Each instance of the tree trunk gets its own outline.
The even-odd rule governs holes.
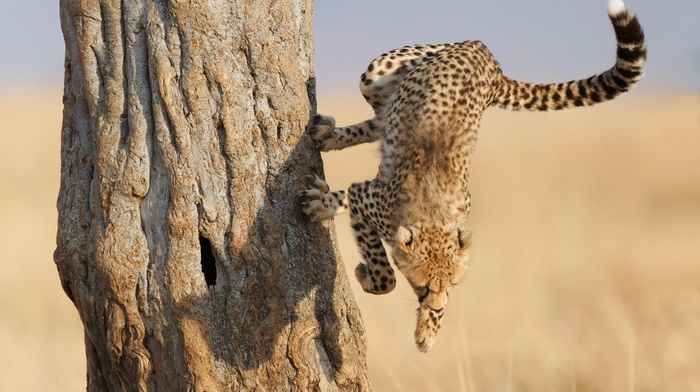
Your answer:
[[[77,308],[85,328],[88,390],[202,390],[369,390],[365,360],[366,346],[362,323],[339,258],[332,227],[309,223],[299,209],[296,192],[306,187],[306,175],[322,170],[320,158],[310,139],[302,135],[315,106],[313,74],[312,0],[169,0],[60,0],[60,11],[66,49],[57,248],[54,256],[64,290]]]

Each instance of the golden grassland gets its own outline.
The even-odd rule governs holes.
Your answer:
[[[55,244],[57,214],[55,204],[58,191],[60,169],[61,89],[37,92],[0,95],[0,130],[3,140],[0,147],[0,391],[74,391],[85,390],[85,363],[82,328],[77,312],[62,290],[52,256]]]
[[[554,113],[511,113],[492,108],[484,118],[473,161],[470,186],[472,193],[471,228],[475,233],[471,267],[463,283],[454,288],[438,340],[428,355],[419,353],[412,342],[417,301],[403,278],[393,293],[379,297],[363,293],[354,278],[350,279],[367,328],[370,374],[376,391],[632,391],[700,391],[700,98],[694,94],[635,94],[598,107]],[[0,248],[2,252],[0,288],[0,391],[77,391],[85,388],[82,328],[77,313],[61,289],[52,259],[56,226],[55,200],[59,181],[60,90],[0,96]],[[379,158],[375,144],[323,155],[329,184],[336,189],[373,176]],[[365,119],[371,112],[360,96],[340,97],[320,95],[319,111],[336,116],[339,126]],[[350,277],[359,257],[351,238],[347,217],[337,218],[339,242]]]

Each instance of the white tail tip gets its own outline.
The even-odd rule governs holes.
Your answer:
[[[623,1],[624,0],[609,0],[608,5],[608,14],[612,16],[614,16],[618,15],[626,10],[626,7]]]

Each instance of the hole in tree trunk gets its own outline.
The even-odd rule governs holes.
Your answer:
[[[217,271],[216,268],[216,260],[212,251],[211,244],[207,238],[200,236],[201,259],[202,271],[204,275],[207,286],[215,286],[216,284]]]

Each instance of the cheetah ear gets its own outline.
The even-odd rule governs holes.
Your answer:
[[[397,238],[400,244],[401,244],[406,247],[410,247],[413,243],[413,233],[408,229],[403,226],[399,226],[397,232]]]
[[[473,232],[471,231],[464,231],[460,229],[458,229],[458,241],[460,248],[460,249],[464,250],[469,249],[472,243],[473,236]]]

